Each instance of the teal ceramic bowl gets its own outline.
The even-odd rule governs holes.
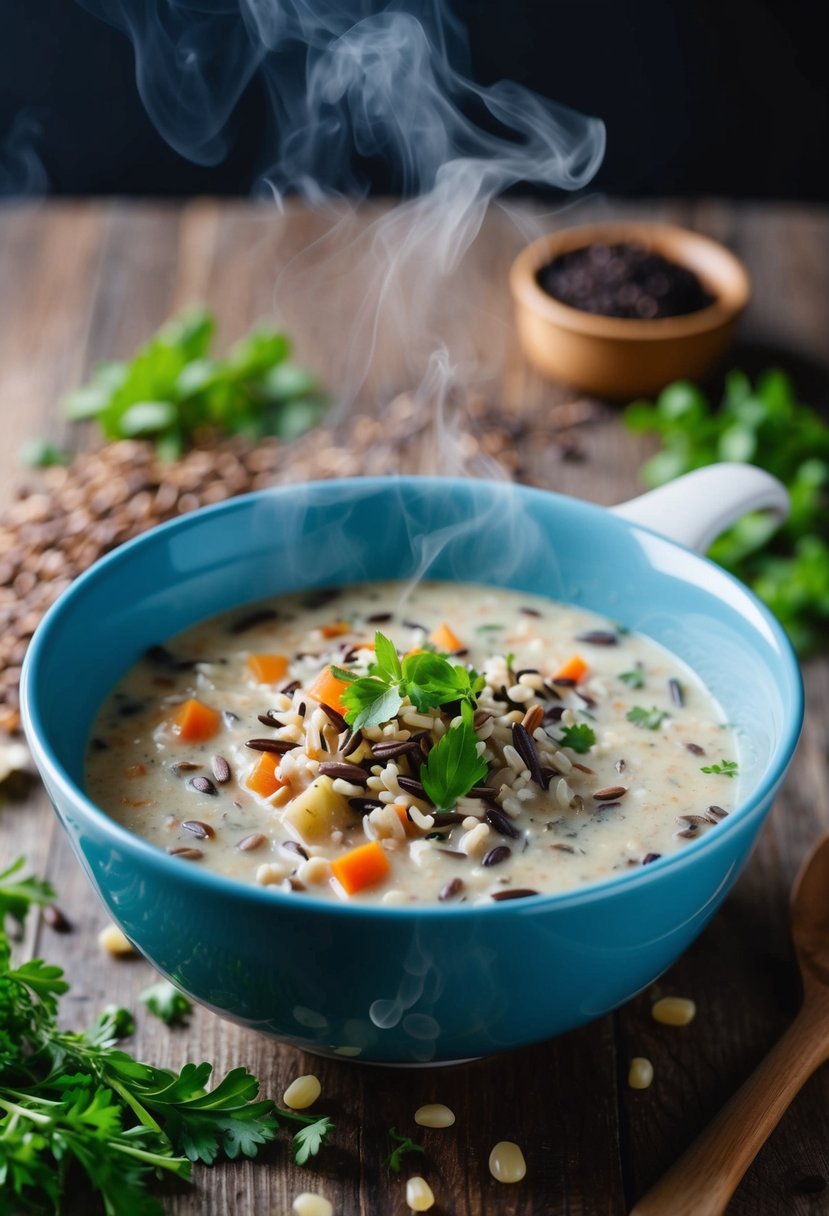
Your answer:
[[[78,579],[46,616],[29,649],[22,680],[23,723],[38,769],[79,861],[112,917],[147,958],[190,995],[220,1015],[314,1052],[388,1063],[423,1064],[482,1056],[545,1039],[606,1013],[650,983],[684,950],[715,912],[744,864],[792,756],[801,726],[802,696],[798,667],[780,626],[744,587],[703,558],[652,528],[699,545],[743,510],[758,506],[785,512],[785,492],[759,471],[720,465],[612,511],[536,490],[476,481],[408,478],[343,481],[283,488],[230,501],[163,526],[118,549]],[[83,759],[92,721],[106,693],[147,647],[210,615],[282,591],[383,578],[426,577],[508,586],[587,607],[651,636],[688,662],[711,688],[746,739],[746,798],[727,820],[674,856],[577,891],[489,905],[409,907],[342,905],[238,883],[177,861],[112,821],[84,794]]]

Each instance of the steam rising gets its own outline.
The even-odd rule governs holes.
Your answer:
[[[36,150],[36,146],[41,134],[41,124],[31,110],[23,109],[17,113],[4,139],[0,140],[0,197],[39,197],[48,190],[48,177]]]
[[[138,87],[147,110],[164,138],[179,152],[200,164],[215,164],[225,156],[234,137],[232,112],[245,88],[257,76],[268,98],[268,124],[262,135],[258,193],[270,192],[281,208],[290,193],[329,212],[333,233],[348,223],[353,201],[367,195],[371,165],[383,164],[404,202],[367,227],[361,223],[346,257],[335,253],[321,269],[317,248],[312,276],[302,255],[280,275],[275,294],[276,310],[290,326],[291,302],[307,291],[314,292],[314,312],[343,356],[329,371],[340,399],[347,405],[362,391],[371,370],[377,398],[401,386],[384,384],[376,362],[386,348],[405,352],[409,387],[419,384],[435,360],[453,377],[475,365],[478,355],[472,343],[457,351],[444,349],[446,309],[460,307],[451,282],[493,199],[523,181],[570,191],[583,187],[595,174],[604,152],[604,124],[542,98],[507,80],[482,88],[461,73],[467,50],[463,30],[438,0],[396,0],[370,8],[361,0],[211,0],[80,0],[86,8],[122,29],[134,43]],[[353,267],[361,267],[362,304],[355,319],[344,315],[340,287],[347,270],[353,300]],[[462,305],[470,314],[470,333],[474,328],[474,310],[467,299]]]

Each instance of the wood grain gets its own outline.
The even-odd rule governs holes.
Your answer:
[[[829,747],[829,663],[819,660],[805,670],[808,710],[799,756],[751,861],[724,908],[693,947],[655,986],[612,1016],[555,1041],[506,1056],[446,1070],[405,1071],[315,1060],[196,1010],[188,1027],[172,1031],[141,1015],[133,1050],[160,1065],[209,1058],[219,1070],[245,1063],[277,1099],[294,1075],[315,1070],[324,1082],[320,1107],[337,1121],[335,1141],[310,1172],[291,1166],[283,1138],[258,1161],[196,1171],[195,1186],[170,1193],[166,1209],[175,1216],[288,1211],[299,1189],[323,1189],[341,1216],[404,1216],[403,1183],[382,1169],[388,1127],[415,1134],[412,1113],[422,1101],[446,1101],[458,1115],[454,1129],[417,1132],[427,1152],[410,1163],[432,1181],[442,1216],[620,1216],[658,1179],[751,1071],[795,1014],[799,989],[786,930],[788,891],[796,869],[814,838],[829,825],[827,754]],[[4,430],[0,470],[7,495],[20,476],[15,455],[26,438],[37,434],[79,445],[90,437],[60,421],[58,399],[99,358],[125,356],[174,309],[202,300],[216,312],[223,341],[239,338],[257,318],[274,314],[291,329],[298,351],[337,389],[354,381],[354,352],[346,351],[349,321],[376,285],[367,232],[386,212],[381,203],[343,219],[257,205],[199,200],[187,204],[59,203],[0,212],[0,401]],[[440,311],[446,349],[483,362],[476,386],[507,411],[528,417],[536,428],[519,452],[528,477],[550,488],[609,504],[632,495],[647,442],[626,433],[611,408],[576,437],[582,460],[565,459],[543,430],[544,417],[570,394],[531,373],[516,346],[505,282],[508,264],[526,238],[549,226],[612,215],[684,221],[729,241],[748,263],[756,287],[740,350],[758,366],[782,360],[827,399],[825,335],[829,330],[829,212],[708,202],[642,205],[596,199],[556,215],[513,202],[491,214],[463,266],[444,285],[453,305]],[[73,985],[64,1007],[67,1023],[82,1024],[110,1000],[137,1008],[137,994],[153,977],[143,960],[114,961],[100,953],[95,936],[106,921],[40,793],[27,803],[0,807],[0,862],[23,851],[54,882],[75,931],[60,937],[43,924],[28,945],[65,964]],[[748,1172],[728,1210],[734,1216],[829,1215],[829,1192],[805,1193],[829,1176],[829,1074],[822,1068],[798,1097]],[[362,386],[360,402],[377,409],[423,369],[424,352],[407,348],[405,336],[375,352]],[[517,1139],[528,1161],[527,1179],[517,1187],[502,1187],[487,1174],[487,1157],[494,1141]],[[693,995],[700,1009],[694,1023],[681,1030],[657,1025],[649,1015],[655,994]],[[655,1081],[647,1092],[626,1088],[627,1066],[633,1054],[653,1060]],[[426,442],[409,453],[415,467],[446,472],[447,452]]]

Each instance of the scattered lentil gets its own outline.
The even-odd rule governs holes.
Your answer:
[[[408,1179],[406,1185],[406,1203],[413,1212],[427,1212],[434,1206],[435,1198],[432,1190],[428,1183],[420,1176],[413,1176]]]
[[[321,1091],[321,1085],[319,1080],[313,1073],[297,1077],[288,1087],[283,1094],[283,1101],[286,1107],[296,1110],[303,1110],[309,1107],[319,1098]]]
[[[696,1006],[692,999],[678,997],[667,997],[657,1000],[653,1005],[651,1011],[653,1019],[662,1024],[674,1026],[687,1026],[693,1019],[696,1012]]]
[[[430,1128],[445,1128],[451,1126],[455,1123],[455,1116],[453,1111],[444,1104],[434,1103],[424,1105],[418,1108],[414,1116],[415,1124]]]
[[[333,1216],[333,1206],[328,1199],[316,1192],[302,1192],[293,1199],[292,1210],[295,1216]]]
[[[496,1144],[491,1151],[489,1158],[489,1168],[492,1175],[497,1181],[508,1184],[519,1182],[526,1176],[526,1163],[521,1149],[515,1142],[501,1141]]]
[[[114,924],[110,924],[98,933],[98,944],[109,954],[115,956],[128,956],[134,954],[135,950],[132,944],[120,928]]]
[[[652,1063],[645,1057],[634,1057],[631,1061],[628,1076],[628,1084],[631,1089],[641,1090],[649,1088],[653,1080],[654,1071]]]

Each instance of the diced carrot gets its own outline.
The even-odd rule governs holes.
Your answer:
[[[352,850],[331,862],[332,873],[347,894],[351,895],[368,886],[375,885],[386,878],[390,870],[390,864],[386,854],[379,842],[371,841]]]
[[[577,683],[582,680],[588,669],[588,665],[579,655],[572,655],[552,677],[553,681],[560,680],[573,680]]]
[[[419,654],[424,653],[423,648],[416,647],[411,649],[405,653],[404,658],[407,658]]]
[[[279,654],[261,654],[255,653],[248,656],[246,664],[253,678],[260,683],[272,684],[278,682],[286,673],[288,666],[288,660],[286,656]]]
[[[447,624],[443,623],[434,629],[430,635],[430,640],[437,649],[443,651],[450,653],[463,649],[463,644]]]
[[[174,733],[181,739],[189,742],[206,740],[217,732],[220,722],[220,716],[219,712],[194,698],[190,698],[181,704],[177,709],[172,721]]]
[[[348,682],[338,679],[332,672],[330,667],[326,666],[308,687],[307,694],[321,703],[327,705],[343,715],[348,709],[342,704],[341,695],[348,686]]]
[[[323,637],[328,639],[344,635],[351,630],[351,626],[348,622],[342,621],[335,621],[328,625],[320,626],[320,632]]]
[[[246,784],[248,788],[263,798],[267,798],[273,795],[286,784],[276,774],[278,759],[274,754],[265,752],[261,754],[260,758],[255,767],[247,779]]]
[[[393,808],[397,814],[405,830],[408,830],[411,825],[411,821],[409,819],[406,806],[399,803],[393,803]]]

